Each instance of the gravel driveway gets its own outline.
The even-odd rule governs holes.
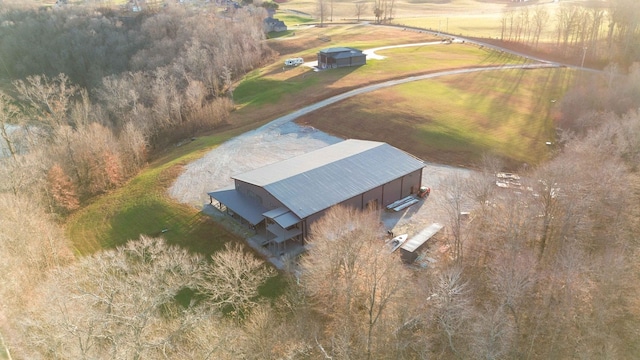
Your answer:
[[[246,133],[230,140],[217,147],[198,160],[188,165],[169,190],[170,195],[178,201],[189,204],[199,209],[210,201],[206,193],[233,184],[231,176],[324,147],[343,140],[311,127],[302,127],[290,121],[272,126],[267,126]],[[423,184],[432,188],[431,195],[428,199],[399,212],[384,212],[382,220],[386,228],[397,233],[408,233],[412,235],[434,222],[446,223],[446,215],[438,204],[447,179],[457,174],[467,176],[471,170],[435,164],[426,164],[423,173]]]

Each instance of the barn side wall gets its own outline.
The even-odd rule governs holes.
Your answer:
[[[381,203],[383,207],[384,206],[388,205],[402,198],[402,177],[394,180],[384,185],[383,186],[383,195]]]
[[[408,196],[412,194],[417,194],[422,184],[422,173],[423,169],[421,169],[413,172],[402,177],[402,191],[401,198]]]
[[[359,56],[354,56],[350,58],[351,60],[351,66],[356,66],[365,65],[366,63],[366,55],[361,55]]]

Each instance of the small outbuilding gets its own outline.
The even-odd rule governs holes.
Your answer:
[[[282,21],[278,19],[270,17],[268,17],[264,19],[264,28],[266,33],[287,31],[287,27],[285,23]]]
[[[318,60],[318,67],[322,69],[333,68],[357,66],[366,65],[366,55],[360,50],[348,47],[335,47],[324,49],[319,51],[317,56]]]

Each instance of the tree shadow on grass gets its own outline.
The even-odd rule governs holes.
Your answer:
[[[154,237],[163,237],[169,244],[178,245],[192,252],[209,255],[223,248],[226,242],[239,240],[236,236],[215,222],[207,216],[194,210],[179,209],[182,205],[171,206],[163,202],[150,201],[149,203],[134,206],[120,212],[113,217],[110,222],[110,230],[101,240],[102,248],[108,248],[115,247],[123,244],[130,240],[137,240],[142,234]]]

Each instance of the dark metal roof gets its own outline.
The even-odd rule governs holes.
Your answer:
[[[209,192],[208,195],[225,205],[229,209],[241,216],[253,225],[257,224],[264,219],[262,215],[266,210],[259,202],[237,191],[235,188],[231,187]]]
[[[334,47],[320,50],[319,52],[330,57],[335,58],[343,58],[357,56],[367,56],[362,51],[354,48],[344,47]]]
[[[300,219],[287,208],[285,207],[281,207],[269,211],[262,214],[264,217],[269,218],[278,223],[281,227],[285,229],[298,223],[302,220]]]
[[[302,155],[238,175],[232,178],[262,187],[266,190],[301,219],[368,191],[424,167],[424,162],[386,143],[360,140],[348,140]]]

